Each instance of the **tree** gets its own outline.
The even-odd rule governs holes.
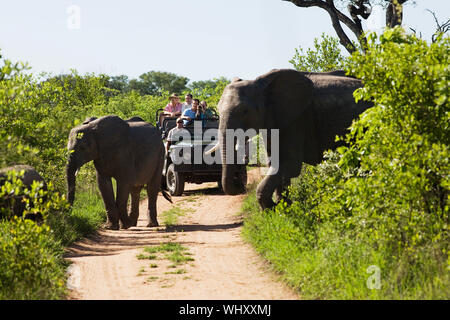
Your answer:
[[[196,81],[193,82],[188,85],[188,89],[196,96],[203,96],[207,97],[215,94],[215,89],[223,83],[225,82],[227,83],[230,81],[224,77],[219,77],[221,78],[216,78],[212,80],[208,80]]]
[[[156,71],[150,71],[139,76],[139,79],[132,79],[129,83],[130,89],[139,91],[143,95],[157,95],[165,91],[167,92],[180,94],[187,89],[186,85],[189,81],[188,77],[179,76],[173,73]]]
[[[314,41],[314,49],[307,49],[306,55],[301,47],[295,49],[296,52],[294,56],[289,62],[293,65],[295,69],[299,71],[320,72],[324,72],[343,69],[344,65],[345,57],[343,56],[339,47],[339,39],[328,36],[324,32],[321,36],[321,41],[316,37]]]
[[[106,76],[107,78],[105,85],[108,88],[116,90],[123,93],[129,91],[129,85],[128,76],[126,75],[120,75],[118,76]]]
[[[341,23],[345,25],[351,30],[358,40],[363,50],[365,49],[367,41],[365,37],[361,22],[361,18],[366,19],[370,16],[373,5],[380,5],[386,8],[386,26],[391,28],[401,24],[403,16],[403,4],[409,0],[282,0],[288,1],[299,7],[318,7],[323,9],[328,12],[332,21],[332,24],[339,38],[340,44],[342,44],[350,54],[357,50],[356,46],[352,42],[343,29]],[[345,15],[338,7],[345,7],[346,4],[350,16]]]

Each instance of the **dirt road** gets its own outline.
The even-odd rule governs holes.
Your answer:
[[[158,200],[158,208],[160,228],[146,228],[145,214],[147,207],[146,200],[141,202],[139,225],[128,230],[113,231],[101,230],[94,236],[79,242],[68,248],[67,259],[72,261],[69,284],[72,289],[69,299],[164,299],[168,300],[189,299],[298,299],[297,295],[281,283],[277,281],[277,277],[247,243],[240,238],[242,219],[239,214],[243,196],[226,196],[215,187],[216,183],[196,185],[187,183],[185,194],[181,197],[173,197],[173,205],[160,196]],[[178,215],[175,225],[165,228],[162,213],[174,207]],[[177,257],[163,245],[168,243],[177,246]]]

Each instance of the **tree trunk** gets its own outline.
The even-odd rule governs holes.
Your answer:
[[[402,25],[403,9],[403,4],[408,0],[390,0],[390,2],[386,10],[386,26],[392,28],[398,25]]]

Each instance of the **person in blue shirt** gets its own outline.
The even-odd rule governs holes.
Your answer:
[[[200,116],[198,113],[199,99],[193,99],[192,103],[192,107],[190,109],[186,109],[183,113],[181,117],[183,119],[184,125],[188,124],[191,121],[195,119],[200,118]]]

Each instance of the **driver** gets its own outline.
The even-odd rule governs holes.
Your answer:
[[[176,121],[176,127],[175,127],[169,131],[167,138],[166,149],[166,153],[167,153],[171,145],[179,141],[181,136],[183,137],[183,141],[189,134],[189,132],[185,129],[183,127],[183,120],[180,116]]]
[[[192,106],[190,109],[187,109],[185,110],[180,118],[182,118],[184,122],[184,125],[188,124],[190,121],[199,117],[198,110],[199,103],[199,99],[193,99]]]

